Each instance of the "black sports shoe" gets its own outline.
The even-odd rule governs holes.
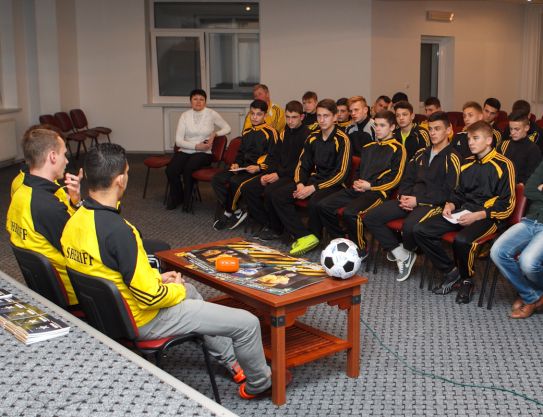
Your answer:
[[[237,210],[233,215],[231,218],[232,220],[229,229],[232,230],[239,226],[247,217],[247,212],[241,210]]]
[[[457,304],[467,304],[471,301],[472,295],[474,291],[474,285],[471,279],[467,279],[463,280],[455,300]]]
[[[223,213],[213,224],[213,228],[218,231],[223,230],[229,227],[232,223],[232,217],[234,216],[227,216]]]
[[[267,227],[264,227],[259,233],[256,237],[258,239],[262,241],[270,241],[280,239],[281,235],[272,229]]]
[[[435,294],[439,294],[444,295],[450,293],[453,289],[454,285],[461,279],[460,273],[455,266],[451,271],[446,274],[440,286],[434,288],[432,291]]]

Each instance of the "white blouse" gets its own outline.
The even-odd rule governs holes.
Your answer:
[[[176,144],[184,153],[193,153],[202,151],[196,151],[195,146],[210,136],[214,131],[216,126],[220,129],[216,131],[216,136],[222,136],[230,133],[231,128],[225,120],[214,110],[207,107],[200,111],[195,111],[191,109],[181,114],[177,127],[176,138]],[[210,149],[205,153],[211,153]]]

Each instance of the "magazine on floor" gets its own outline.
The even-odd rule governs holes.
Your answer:
[[[194,268],[212,275],[222,280],[231,282],[277,295],[282,295],[324,280],[327,276],[321,265],[299,258],[295,258],[284,254],[279,251],[253,242],[240,241],[222,245],[212,246],[178,254],[188,260]],[[226,256],[233,256],[239,258],[240,268],[236,273],[225,273],[217,272],[215,268],[215,259]]]

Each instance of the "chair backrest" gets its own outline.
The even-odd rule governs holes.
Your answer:
[[[212,157],[212,162],[218,162],[222,160],[224,153],[226,148],[227,140],[226,136],[218,136],[214,138],[212,147],[211,151]]]
[[[354,156],[352,156],[350,170],[348,175],[347,184],[349,186],[351,186],[353,182],[355,177],[357,174],[359,170],[361,161],[360,157]]]
[[[506,111],[500,110],[497,115],[495,121],[497,123],[501,121],[508,121],[508,116]]]
[[[114,339],[125,338],[131,340],[135,340],[138,336],[138,330],[132,315],[118,289],[112,281],[103,278],[95,277],[67,268],[68,274],[81,307],[89,324],[101,332]]]
[[[524,193],[524,184],[517,184],[515,188],[515,196],[516,198],[515,207],[511,215],[508,219],[508,223],[510,226],[520,222],[521,219],[525,214],[527,207],[527,199]]]
[[[454,111],[449,111],[451,112],[447,112],[447,115],[451,124],[454,126],[462,127],[465,125],[463,119],[463,114],[462,112]]]
[[[48,258],[41,254],[30,250],[17,247],[11,244],[15,257],[28,287],[57,305],[66,309],[69,305],[67,293],[61,280],[57,272],[52,265]]]
[[[543,119],[540,119],[536,121],[537,126],[542,129],[543,129]]]
[[[79,130],[88,128],[88,122],[84,113],[81,109],[73,109],[71,110],[70,111],[70,117],[74,127]]]
[[[427,116],[423,114],[415,114],[415,115],[414,119],[415,123],[419,124],[423,121],[428,120]]]
[[[72,132],[73,130],[73,126],[72,122],[70,118],[66,112],[56,112],[54,116],[57,123],[57,124],[62,131],[63,132]]]
[[[235,137],[237,138],[232,139],[225,152],[222,159],[223,161],[226,165],[230,165],[234,162],[237,155],[237,153],[241,144],[241,138],[239,137]]]

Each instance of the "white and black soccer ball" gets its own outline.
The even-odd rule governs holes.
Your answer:
[[[347,239],[342,238],[338,238],[331,241],[329,245],[321,252],[321,264],[328,275],[343,279],[349,278],[356,274],[361,265],[361,251],[355,243]]]

